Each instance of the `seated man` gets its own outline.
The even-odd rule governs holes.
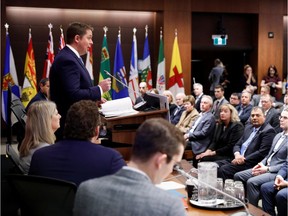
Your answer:
[[[186,215],[185,210],[180,198],[172,195],[161,189],[157,188],[154,184],[159,184],[173,169],[175,163],[180,162],[184,151],[185,142],[181,131],[164,119],[156,118],[147,120],[137,129],[135,142],[132,146],[132,153],[131,160],[126,167],[124,167],[114,175],[107,176],[86,181],[81,184],[78,189],[75,200],[74,211],[74,216],[86,216],[91,215],[95,216],[112,215],[172,215],[182,216]]]
[[[214,116],[211,112],[213,101],[211,97],[207,95],[204,95],[201,100],[200,109],[201,107],[201,112],[198,117],[193,123],[191,129],[187,131],[188,132],[184,135],[184,139],[188,141],[188,145],[190,145],[192,149],[193,155],[195,156],[203,152],[205,152],[208,147],[212,141],[216,123],[215,120]],[[194,156],[193,163],[193,167],[197,167],[197,163],[198,161]]]
[[[175,108],[173,113],[170,113],[170,120],[172,124],[176,125],[179,121],[181,117],[181,116],[185,109],[184,104],[184,98],[187,96],[183,93],[178,93],[176,96],[176,102],[177,108]]]
[[[277,174],[275,181],[271,181],[263,184],[261,187],[261,193],[263,210],[273,216],[275,216],[275,205],[276,205],[278,213],[279,216],[287,216],[287,207],[288,185],[288,180],[287,176],[288,170],[288,161],[285,162]]]
[[[214,115],[216,122],[219,122],[220,110],[220,106],[224,104],[228,104],[229,102],[225,99],[224,94],[225,93],[224,90],[223,86],[219,85],[218,85],[214,88],[214,92],[215,100],[213,104],[212,110],[212,114]]]
[[[86,100],[82,100],[72,105],[68,111],[64,131],[65,139],[58,142],[50,146],[37,150],[33,155],[29,172],[28,174],[44,176],[61,179],[74,182],[78,185],[85,180],[106,175],[113,174],[124,166],[125,162],[120,154],[116,151],[110,148],[105,147],[96,144],[99,132],[99,128],[100,122],[98,108],[95,102]]]
[[[251,98],[251,94],[249,92],[245,91],[243,91],[241,95],[241,104],[236,107],[240,120],[241,121],[243,125],[245,125],[250,116],[252,108],[252,105],[250,103]]]
[[[218,172],[218,177],[225,179],[233,179],[235,173],[241,171],[251,168],[264,158],[268,153],[275,135],[275,131],[268,122],[268,124],[264,123],[265,121],[265,116],[262,108],[258,107],[253,107],[251,114],[251,124],[246,124],[242,138],[236,143],[233,149],[234,157],[233,161],[227,160],[220,160],[215,162],[219,165]]]
[[[250,203],[257,207],[260,196],[260,188],[263,183],[274,180],[278,171],[286,160],[288,155],[288,109],[281,113],[280,126],[283,130],[283,132],[277,134],[274,139],[270,150],[268,154],[264,159],[251,169],[239,172],[234,175],[234,180],[239,180],[243,181],[243,184],[247,182],[246,186],[247,190],[247,197]]]

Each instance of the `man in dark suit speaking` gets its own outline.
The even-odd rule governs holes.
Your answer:
[[[81,58],[81,56],[87,53],[89,47],[93,44],[92,37],[93,28],[87,24],[79,23],[71,23],[68,28],[66,34],[67,40],[67,44],[56,57],[50,70],[50,99],[56,103],[59,113],[62,117],[60,121],[60,128],[56,134],[58,140],[61,139],[67,112],[70,106],[74,103],[81,100],[86,100],[101,101],[101,96],[103,92],[110,90],[111,84],[110,78],[104,80],[99,82],[98,86],[93,86],[93,85],[88,72]],[[105,102],[103,98],[101,102]]]

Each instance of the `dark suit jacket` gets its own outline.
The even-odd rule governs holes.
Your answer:
[[[271,107],[267,113],[265,119],[266,117],[265,122],[270,124],[275,130],[278,133],[282,131],[282,129],[280,127],[279,116],[280,114],[275,108]]]
[[[246,106],[245,106],[243,110],[243,111],[239,117],[241,122],[242,122],[243,125],[245,125],[251,114],[252,108],[253,108],[251,104],[250,104]],[[242,105],[235,107],[237,109],[238,113],[240,112],[241,108]]]
[[[176,110],[179,108],[175,108],[173,113],[170,113],[170,120],[172,124],[176,125],[179,121],[181,117],[182,114],[185,110],[184,106],[181,106],[180,110]]]
[[[285,138],[277,149],[278,150],[274,150],[275,147],[278,141],[283,133],[278,133],[275,137],[273,141],[273,143],[268,154],[261,162],[265,165],[267,165],[267,161],[270,156],[273,155],[270,162],[269,171],[272,173],[278,172],[282,165],[288,158],[287,159],[288,149],[288,137]]]
[[[204,114],[204,115],[195,129],[192,134],[189,130],[189,142],[192,148],[192,151],[195,155],[203,152],[207,149],[210,144],[212,140],[215,127],[216,124],[215,119],[213,114],[210,111]],[[198,120],[196,119],[194,123]]]
[[[196,95],[195,98],[195,106],[194,106],[199,113],[201,112],[200,106],[201,100],[204,94],[203,94],[198,98],[200,99],[196,99]]]
[[[244,131],[244,127],[241,122],[231,122],[225,130],[224,132],[223,129],[223,124],[218,124],[215,131],[214,135],[213,140],[209,147],[212,151],[216,151],[216,156],[223,156],[227,159],[231,159],[234,158],[233,152],[233,148],[234,146],[242,136]],[[224,159],[223,157],[220,159]]]
[[[56,103],[59,114],[62,116],[60,120],[61,129],[57,131],[57,134],[60,134],[63,130],[67,112],[71,105],[76,102],[82,100],[101,100],[101,91],[99,86],[93,86],[91,79],[87,70],[82,62],[72,50],[66,46],[57,54],[55,59],[50,70],[50,94],[51,100]]]
[[[83,181],[94,178],[112,174],[116,172],[124,166],[125,162],[120,154],[116,151],[110,148],[104,147],[100,145],[94,144],[88,141],[74,140],[62,140],[62,141],[47,147],[37,150],[33,155],[30,167],[29,174],[33,175],[37,175],[61,179],[74,182],[78,185]]]
[[[270,124],[268,124],[264,123],[260,128],[248,146],[244,154],[246,167],[247,166],[253,167],[255,165],[265,157],[268,153],[271,147],[273,139],[274,138],[276,133],[274,129],[275,128],[272,128]],[[253,130],[253,125],[249,124],[246,124],[242,138],[236,143],[233,149],[233,153],[238,152],[240,152],[241,147],[244,142],[248,139]]]
[[[30,100],[30,101],[25,109],[26,109],[26,113],[27,112],[31,104],[35,103],[33,102],[44,100],[48,100],[46,96],[40,91]]]
[[[217,107],[217,100],[214,101],[213,106],[212,113],[214,114],[216,121],[219,120],[220,112],[220,106],[224,104],[228,104],[229,102],[224,98],[223,97]]]

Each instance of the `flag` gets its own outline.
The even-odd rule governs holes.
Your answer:
[[[2,84],[2,114],[3,120],[7,123],[8,116],[8,112],[7,107],[10,102],[9,100],[8,102],[8,85],[11,84],[12,98],[20,98],[20,90],[18,82],[17,74],[13,55],[11,47],[9,34],[8,31],[8,24],[5,25],[6,29],[6,44],[5,53],[4,70]]]
[[[87,70],[88,70],[92,83],[94,84],[93,66],[93,51],[92,44],[88,49],[86,60],[86,64],[85,65]]]
[[[133,31],[134,32],[133,37],[132,47],[130,64],[130,68],[129,83],[129,95],[131,99],[133,104],[135,103],[137,97],[137,93],[139,93],[138,72],[138,68],[137,63],[138,65],[137,49],[136,30],[136,28],[134,28]]]
[[[159,94],[162,94],[166,87],[165,86],[166,79],[165,78],[165,63],[164,50],[163,45],[162,32],[161,30],[160,37],[159,49],[158,58],[157,76],[156,88],[159,92]]]
[[[54,47],[53,43],[52,28],[53,27],[51,23],[48,25],[49,29],[48,42],[47,46],[46,57],[44,65],[44,68],[42,78],[48,78],[49,76],[51,66],[54,60]]]
[[[100,71],[99,76],[99,82],[109,77],[105,71],[111,73],[110,66],[110,57],[108,49],[107,38],[106,33],[108,30],[108,28],[106,27],[104,27],[104,35],[102,44],[101,57]],[[111,94],[111,90],[108,90],[110,91],[104,93],[104,94],[101,96],[107,100],[112,100]]]
[[[26,55],[24,70],[24,80],[22,94],[22,102],[25,107],[27,106],[29,102],[37,93],[37,82],[36,75],[35,60],[33,47],[32,42],[32,38],[31,29],[29,29],[29,34],[28,47]]]
[[[61,32],[60,36],[59,47],[59,51],[58,52],[64,48],[65,47],[65,43],[63,31],[62,27],[60,27],[60,32]]]
[[[146,82],[148,90],[152,89],[152,73],[151,68],[150,53],[149,49],[148,34],[148,29],[146,26],[146,30],[144,46],[143,59],[140,65],[141,65],[141,69],[140,67],[141,73],[141,82]]]
[[[174,96],[175,95],[178,93],[183,92],[184,94],[184,83],[182,69],[180,54],[178,44],[177,34],[175,36],[172,53],[172,57],[170,71],[169,76],[168,87]]]
[[[117,81],[114,77],[112,80],[112,99],[118,99],[122,98],[127,97],[129,96],[127,86],[126,74],[126,70],[124,64],[121,46],[120,37],[120,33],[118,36],[116,47],[114,62],[114,67],[113,74],[117,79]]]

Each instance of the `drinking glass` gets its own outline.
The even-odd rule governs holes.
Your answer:
[[[221,178],[217,178],[216,188],[221,191],[223,191],[223,179]],[[225,196],[221,193],[217,192],[217,199],[223,199],[224,197]]]
[[[224,192],[228,194],[233,197],[235,197],[234,183],[233,179],[226,179],[225,181],[224,188]],[[225,200],[227,206],[231,206],[235,203],[233,199],[227,196],[224,196],[224,200]]]
[[[245,202],[245,192],[243,183],[240,181],[236,181],[234,182],[234,186],[235,198],[236,198],[243,202]]]

